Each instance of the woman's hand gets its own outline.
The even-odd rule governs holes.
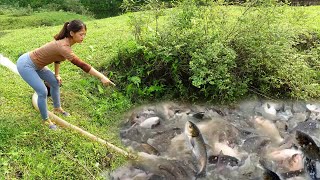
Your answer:
[[[105,85],[110,85],[110,84],[114,86],[117,86],[104,75],[95,69],[96,68],[91,67],[90,71],[88,73],[94,76],[95,76],[100,79],[104,86]]]
[[[104,78],[101,78],[101,82],[105,85],[110,85],[110,84],[114,86],[116,85],[110,80],[106,77],[102,77]]]
[[[56,78],[59,84],[60,87],[62,84],[62,77],[61,79],[60,75],[55,75]]]

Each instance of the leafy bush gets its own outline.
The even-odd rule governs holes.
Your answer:
[[[38,13],[33,13],[32,15],[28,16],[18,16],[20,17],[10,15],[2,16],[0,18],[0,31],[3,30],[17,29],[31,27],[32,27],[53,26],[58,25],[62,27],[63,23],[67,21],[69,21],[73,19],[80,19],[84,21],[91,20],[92,18],[77,14],[68,12],[42,12]]]
[[[175,97],[186,99],[202,99],[208,101],[232,101],[249,94],[254,89],[265,95],[280,98],[291,98],[302,99],[319,97],[319,84],[317,80],[319,74],[314,67],[317,62],[318,52],[314,41],[312,47],[307,43],[308,55],[300,48],[305,40],[299,41],[296,36],[306,33],[298,26],[294,26],[290,24],[293,17],[286,13],[287,5],[279,6],[275,3],[261,1],[257,4],[248,4],[246,8],[242,9],[243,13],[236,19],[229,19],[232,15],[231,7],[225,7],[218,3],[214,3],[209,6],[200,6],[192,0],[184,0],[170,16],[167,24],[157,31],[150,27],[151,22],[138,21],[134,23],[140,25],[141,30],[136,37],[136,41],[123,46],[119,51],[119,60],[114,61],[112,65],[119,82],[125,82],[122,86],[126,91],[128,95],[136,99],[140,97],[162,97],[169,94]],[[129,85],[124,84],[129,82]]]
[[[0,15],[6,15],[10,14],[10,15],[18,17],[19,16],[25,16],[29,15],[33,13],[33,9],[29,6],[24,8],[16,8],[12,6],[4,5],[0,5]]]
[[[94,3],[90,0],[79,0],[83,6],[87,8],[90,12],[92,12],[96,18],[102,18],[119,15],[122,12],[120,7],[122,2],[122,0],[114,0],[110,1],[106,0],[95,0]]]
[[[30,15],[31,12],[36,11],[44,11],[42,10],[49,11],[58,11],[62,10],[63,11],[72,12],[84,15],[93,15],[87,9],[79,0],[24,0],[22,1],[18,0],[10,1],[4,0],[0,0],[0,4],[2,4],[17,10],[18,16],[25,15]],[[24,12],[25,11],[30,14],[20,14]]]

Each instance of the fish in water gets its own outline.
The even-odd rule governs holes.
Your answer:
[[[317,169],[317,161],[315,161],[306,157],[304,163],[306,173],[309,175],[311,179],[318,179],[317,176],[319,176],[319,173]]]
[[[175,159],[172,159],[154,155],[151,155],[143,152],[139,152],[138,154],[138,158],[134,159],[133,158],[132,164],[134,168],[140,169],[151,174],[155,175],[156,176],[149,179],[160,179],[162,178],[166,180],[190,180],[194,179],[194,170],[183,161]]]
[[[155,155],[159,156],[160,154],[158,150],[154,147],[147,143],[142,143],[141,146],[146,153]]]
[[[281,172],[281,177],[283,177],[285,179],[293,178],[298,177],[305,176],[305,171],[304,169],[300,169],[300,170],[293,171],[282,173]]]
[[[277,173],[273,172],[273,171],[266,167],[266,162],[263,160],[261,160],[259,161],[262,166],[264,170],[263,174],[263,178],[261,179],[266,180],[281,180],[279,176],[278,177]]]
[[[234,166],[238,166],[239,164],[239,160],[236,158],[231,156],[220,154],[218,155],[212,155],[208,157],[208,163],[212,164],[216,164],[219,165],[218,163],[222,164],[223,165],[229,165],[233,167]]]
[[[320,149],[312,138],[307,134],[301,131],[297,130],[296,133],[296,138],[297,142],[300,146],[301,149],[308,158],[319,161],[320,159]]]
[[[197,160],[199,165],[199,169],[196,176],[198,177],[205,176],[206,172],[207,157],[206,146],[205,142],[199,129],[193,122],[189,121],[187,121],[185,125],[185,133],[187,136],[193,153]]]
[[[187,113],[187,115],[191,116],[197,119],[202,120],[204,116],[205,112],[199,112],[195,113]]]
[[[266,136],[270,137],[271,141],[279,144],[280,143],[284,140],[281,136],[279,131],[275,124],[271,121],[262,117],[263,116],[255,116],[253,120],[255,128],[256,128],[260,135]]]
[[[140,123],[140,125],[141,127],[151,129],[155,127],[160,124],[160,118],[158,117],[151,117],[144,120],[144,121]]]
[[[265,167],[264,169],[265,169],[264,173],[263,174],[263,180],[280,180],[280,178],[276,173]]]

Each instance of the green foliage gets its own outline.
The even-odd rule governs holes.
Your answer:
[[[13,6],[16,8],[30,8],[35,11],[44,10],[42,9],[53,11],[57,11],[64,10],[62,11],[72,12],[84,15],[92,15],[97,18],[108,17],[118,15],[121,13],[120,5],[121,7],[122,0],[114,0],[110,1],[102,0],[95,0],[94,2],[90,0],[0,0],[0,4],[3,4]]]
[[[17,29],[33,27],[55,26],[57,25],[62,26],[63,22],[69,21],[73,19],[80,19],[84,21],[90,20],[92,19],[91,17],[83,16],[78,14],[67,12],[33,12],[27,15],[20,16],[24,11],[16,10],[11,12],[4,15],[0,15],[0,31],[3,30]],[[18,17],[17,14],[20,14]]]
[[[289,14],[284,14],[284,7],[276,7],[272,6],[263,9],[258,7],[252,12],[246,15],[242,20],[241,26],[238,27],[238,31],[235,37],[230,41],[232,46],[240,56],[236,60],[238,65],[237,70],[238,75],[243,79],[249,80],[248,87],[252,87],[269,96],[280,98],[306,99],[315,97],[318,97],[319,85],[316,80],[315,72],[312,67],[307,63],[307,59],[303,52],[296,48],[298,43],[301,48],[303,42],[294,38],[301,33],[305,33],[298,28],[290,27],[289,22],[284,20],[284,16],[289,20],[294,17]],[[306,49],[314,48],[310,46]]]
[[[22,0],[15,0],[11,1],[5,0],[0,0],[0,4],[2,4],[13,7],[17,9],[25,9],[35,11],[44,10],[42,9],[53,11],[57,11],[61,10],[65,11],[72,12],[84,15],[88,15],[91,13],[89,12],[88,12],[86,7],[78,0]]]
[[[112,1],[106,0],[95,0],[94,3],[90,0],[79,0],[84,7],[88,8],[89,11],[93,13],[96,18],[101,18],[119,15],[122,12],[120,7],[122,2],[122,0],[110,0]]]
[[[252,89],[256,89],[262,94],[276,98],[306,99],[319,97],[319,84],[317,80],[320,74],[316,71],[319,61],[317,51],[319,34],[313,30],[311,38],[301,25],[306,24],[306,19],[298,19],[289,6],[279,5],[274,1],[261,1],[253,3],[249,2],[246,7],[241,8],[242,14],[234,15],[231,7],[222,6],[223,2],[212,3],[208,6],[200,6],[194,0],[185,0],[170,14],[167,23],[155,31],[150,22],[150,16],[155,20],[156,16],[149,11],[138,17],[132,17],[131,22],[142,31],[135,31],[136,41],[122,46],[118,54],[118,58],[113,64],[113,69],[120,82],[125,81],[129,84],[121,84],[131,98],[145,97],[152,98],[168,95],[183,99],[213,101],[234,101],[250,93]],[[150,95],[144,90],[155,86],[157,90]],[[149,17],[149,19],[143,19],[143,17]]]
[[[18,8],[19,7],[16,8],[12,6],[4,5],[0,5],[0,15],[6,15],[10,14],[12,16],[24,16],[31,15],[33,13],[33,9],[29,6],[21,8],[20,7]]]

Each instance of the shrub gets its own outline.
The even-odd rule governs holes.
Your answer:
[[[144,31],[140,31],[135,42],[131,42],[127,45],[122,46],[118,55],[119,60],[113,62],[112,67],[120,82],[129,82],[130,85],[122,84],[128,95],[136,99],[140,97],[154,98],[169,95],[183,99],[213,101],[233,101],[245,95],[249,95],[252,89],[258,90],[263,95],[278,98],[286,98],[303,99],[319,97],[319,84],[317,80],[319,74],[314,68],[318,54],[315,43],[303,45],[304,40],[297,40],[298,34],[306,34],[299,26],[293,26],[290,21],[290,15],[285,11],[288,6],[284,5],[280,6],[275,3],[259,1],[259,4],[251,4],[242,10],[243,14],[236,19],[230,19],[232,7],[225,7],[218,3],[214,3],[209,6],[200,6],[192,0],[184,0],[170,16],[167,24],[156,32],[148,23],[139,24]],[[301,49],[305,45],[308,51]],[[156,90],[149,93],[148,89]]]

